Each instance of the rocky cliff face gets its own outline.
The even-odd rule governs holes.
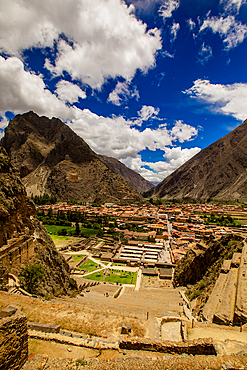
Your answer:
[[[211,237],[196,245],[196,247],[187,252],[186,256],[176,265],[174,276],[174,282],[176,286],[187,286],[187,290],[186,292],[188,297],[192,302],[193,313],[196,315],[200,314],[214,287],[216,281],[220,273],[220,270],[223,264],[224,260],[230,260],[235,252],[241,252],[243,247],[243,242],[244,238],[235,234],[228,234],[228,235],[216,237]]]
[[[36,211],[34,205],[27,197],[25,188],[20,179],[18,171],[13,167],[5,150],[0,145],[0,222],[1,226],[0,231],[0,282],[3,286],[7,284],[8,273],[12,273],[20,277],[22,272],[27,265],[36,264],[40,264],[45,272],[45,279],[41,282],[37,283],[35,293],[43,296],[48,295],[70,294],[76,288],[76,284],[70,278],[69,271],[69,267],[63,257],[59,255],[52,240],[42,225],[33,217]]]
[[[233,241],[237,241],[241,244],[240,251],[242,247],[241,243],[243,239],[239,236],[235,234],[228,234],[228,235],[216,237],[211,237],[207,239],[204,239],[204,242],[197,243],[194,248],[187,252],[186,256],[178,263],[175,269],[174,278],[174,282],[176,286],[185,286],[189,284],[194,284],[201,280],[209,270],[213,267],[216,275],[219,273],[219,270],[224,260],[225,259],[229,259],[236,247],[234,243],[229,247],[229,242]]]
[[[235,199],[247,200],[247,120],[234,130],[197,154],[165,179],[161,183],[144,194],[145,196],[169,199],[175,198],[180,199],[190,198],[195,199],[206,199],[210,198],[230,200]]]
[[[44,193],[52,194],[56,194],[59,199],[63,201],[77,201],[81,202],[88,201],[97,203],[108,202],[119,202],[123,203],[138,202],[142,202],[143,199],[139,193],[131,188],[122,178],[103,163],[99,158],[80,137],[73,132],[70,128],[57,118],[48,119],[47,117],[40,117],[31,111],[22,115],[18,115],[11,121],[5,131],[5,136],[1,142],[4,147],[7,151],[13,163],[19,170],[26,188],[28,195],[40,195]]]
[[[143,178],[141,175],[125,166],[125,165],[116,159],[105,155],[98,155],[98,156],[103,163],[104,163],[115,172],[121,176],[131,187],[141,193],[145,192],[151,189],[151,188],[155,186],[150,182]]]

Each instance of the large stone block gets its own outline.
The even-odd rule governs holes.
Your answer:
[[[0,366],[1,370],[18,370],[22,368],[28,357],[28,341],[27,320],[25,316],[19,315],[15,315],[10,317],[0,319]]]

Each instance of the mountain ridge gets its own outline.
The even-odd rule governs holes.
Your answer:
[[[150,190],[144,193],[144,197],[154,197],[168,199],[205,199],[212,198],[222,200],[247,200],[247,119],[241,125],[226,135],[202,150],[190,159],[166,178],[159,184]]]
[[[154,186],[152,183],[145,179],[138,173],[124,165],[123,163],[116,159],[115,158],[104,155],[98,155],[102,162],[104,163],[115,172],[117,173],[124,178],[125,182],[126,180],[130,186],[134,189],[141,193],[142,193],[149,190]]]
[[[122,203],[141,202],[144,200],[139,193],[131,188],[120,176],[114,172],[100,160],[96,153],[93,152],[83,139],[76,134],[65,124],[57,118],[40,117],[32,111],[20,115],[16,115],[10,122],[1,141],[1,145],[5,148],[9,155],[13,164],[17,167],[20,172],[23,183],[25,184],[28,195],[41,195],[46,192],[49,194],[56,194],[61,201],[93,202],[97,203],[108,202],[118,202]]]

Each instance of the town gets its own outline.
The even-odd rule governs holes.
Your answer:
[[[247,209],[242,205],[221,205],[216,203],[196,204],[184,204],[174,203],[154,205],[152,201],[140,206],[133,205],[121,206],[109,203],[101,206],[95,205],[69,205],[65,203],[38,206],[38,214],[43,222],[48,221],[57,225],[52,227],[51,237],[54,233],[75,235],[76,231],[71,227],[64,228],[61,224],[61,218],[66,219],[65,226],[68,219],[76,221],[70,225],[78,225],[77,239],[65,243],[65,237],[61,236],[57,247],[70,264],[74,275],[97,281],[105,281],[104,268],[100,264],[108,262],[112,269],[122,269],[118,266],[124,265],[135,268],[132,272],[142,271],[130,281],[139,287],[140,281],[147,282],[152,278],[154,284],[160,287],[167,286],[172,286],[174,269],[177,263],[201,240],[205,237],[230,234],[237,232],[245,233],[245,218],[247,214]],[[75,262],[70,252],[80,254],[83,249],[90,253],[91,261],[100,262],[98,267],[90,274],[86,267],[84,256]],[[113,281],[121,282],[121,278],[113,277]],[[47,231],[51,230],[47,225]],[[60,237],[56,236],[57,242]],[[49,214],[49,218],[45,217]]]

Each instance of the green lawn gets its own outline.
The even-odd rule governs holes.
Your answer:
[[[55,235],[57,235],[58,230],[66,229],[68,234],[75,231],[75,227],[70,226],[66,226],[48,225],[44,225],[47,231],[52,234]],[[96,236],[98,230],[86,228],[80,228],[80,233],[84,234],[85,236],[92,237]],[[68,235],[67,238],[69,238]],[[63,236],[62,238],[64,238]],[[66,240],[65,238],[64,240]],[[66,236],[65,237],[66,239]]]
[[[87,276],[83,276],[83,278],[92,280],[97,281],[101,281],[103,277],[104,274],[103,271],[98,271],[100,272],[96,272],[91,274]]]
[[[72,255],[73,262],[78,262],[86,256],[84,255],[80,255],[82,254],[78,255]]]
[[[97,263],[94,262],[88,258],[79,268],[80,269],[85,270],[89,272],[91,272],[99,268]]]
[[[121,274],[119,275],[115,273],[111,273],[111,275],[110,276],[106,276],[104,281],[107,282],[113,282],[121,284],[133,284],[133,286],[136,282],[137,275],[136,273],[128,272],[121,272]]]

